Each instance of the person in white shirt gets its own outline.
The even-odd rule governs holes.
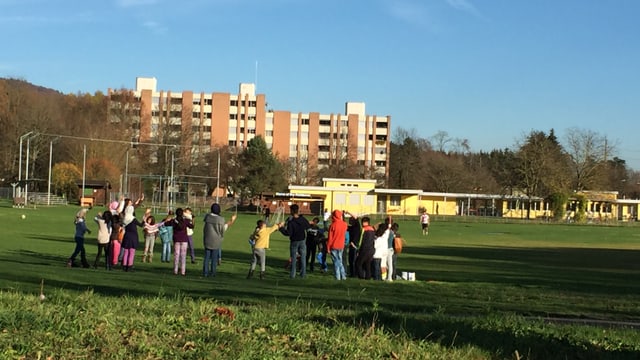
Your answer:
[[[373,280],[382,280],[382,260],[387,258],[388,245],[390,232],[390,229],[387,223],[383,223],[378,225],[375,233],[376,237],[374,244],[375,251],[373,256],[372,271],[372,276]]]
[[[420,222],[422,227],[422,234],[426,236],[427,234],[428,236],[428,230],[430,221],[429,214],[426,212],[428,211],[424,211],[420,218]]]
[[[325,231],[328,231],[328,224],[329,220],[331,217],[331,212],[326,208],[324,209],[323,220],[323,227]]]

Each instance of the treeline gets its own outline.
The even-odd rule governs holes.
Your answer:
[[[616,146],[605,136],[587,129],[573,128],[568,130],[563,138],[559,140],[553,128],[547,131],[534,130],[526,134],[511,147],[484,152],[472,152],[467,140],[450,138],[446,132],[440,131],[429,138],[417,137],[415,130],[397,129],[391,145],[390,176],[390,188],[419,189],[436,192],[483,193],[540,197],[561,203],[576,191],[618,191],[621,197],[636,198],[640,197],[640,174],[627,166],[626,161],[616,156]]]

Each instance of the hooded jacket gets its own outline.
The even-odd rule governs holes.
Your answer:
[[[334,210],[332,214],[331,224],[329,228],[329,233],[327,245],[327,249],[330,253],[331,250],[343,250],[344,248],[347,229],[347,223],[343,220],[342,216],[342,212],[339,210]]]

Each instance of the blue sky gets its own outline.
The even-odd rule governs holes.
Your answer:
[[[365,101],[367,114],[391,115],[393,128],[415,129],[418,136],[427,138],[442,130],[455,138],[468,139],[473,151],[511,147],[529,131],[554,129],[561,140],[568,129],[578,127],[605,135],[617,148],[617,154],[633,168],[640,171],[640,25],[640,0],[541,0],[531,1],[505,0],[151,0],[0,0],[0,31],[4,36],[0,57],[0,77],[16,77],[67,93],[105,91],[109,88],[134,88],[136,76],[157,77],[159,90],[237,92],[239,82],[257,82],[258,92],[266,94],[270,108],[298,112],[343,113],[345,101]]]

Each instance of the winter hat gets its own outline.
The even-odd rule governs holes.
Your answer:
[[[220,215],[221,209],[219,204],[217,203],[215,203],[211,205],[211,211],[213,214]]]

